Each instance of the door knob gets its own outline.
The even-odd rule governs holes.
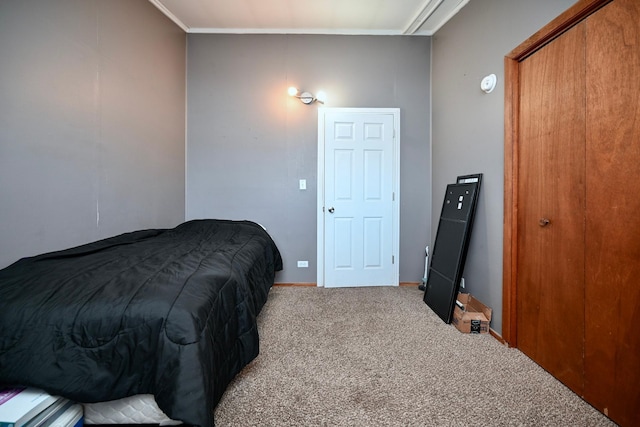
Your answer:
[[[329,214],[330,213],[333,213],[335,211],[334,207],[332,207],[328,209]]]
[[[543,227],[547,226],[550,222],[550,220],[546,218],[542,218],[539,220],[539,224],[542,228]]]

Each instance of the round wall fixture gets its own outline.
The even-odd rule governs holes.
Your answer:
[[[489,93],[493,91],[495,87],[497,82],[497,78],[495,74],[490,74],[482,79],[480,87],[482,88],[480,89],[486,93]]]
[[[300,94],[299,98],[304,104],[308,104],[312,103],[315,99],[315,98],[311,93],[307,92],[304,92]]]

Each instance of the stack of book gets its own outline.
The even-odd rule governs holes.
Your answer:
[[[84,423],[83,409],[81,405],[60,397],[51,395],[41,390],[35,388],[13,387],[0,388],[0,427],[82,427]]]

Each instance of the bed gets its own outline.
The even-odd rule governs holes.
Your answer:
[[[170,419],[203,427],[214,426],[214,409],[232,378],[259,353],[259,345],[256,318],[267,299],[276,271],[282,270],[282,259],[276,246],[262,226],[249,221],[192,220],[173,228],[135,231],[74,248],[23,259],[0,271],[0,384],[34,386],[82,403],[110,401],[136,395],[153,395],[160,410]]]

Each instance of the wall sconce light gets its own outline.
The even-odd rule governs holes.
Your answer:
[[[318,102],[324,104],[326,99],[326,95],[324,91],[319,91],[316,96],[315,96],[309,92],[303,92],[299,94],[298,88],[293,87],[289,87],[288,92],[289,95],[298,98],[303,103],[308,105],[314,102]]]

